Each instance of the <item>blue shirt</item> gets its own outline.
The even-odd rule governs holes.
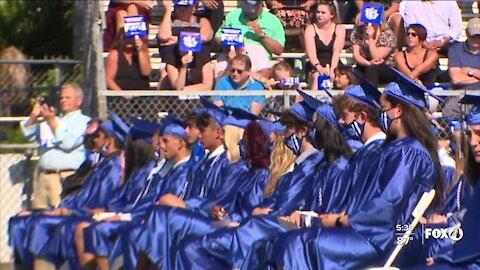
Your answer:
[[[265,96],[214,96],[213,99],[216,100],[221,100],[225,106],[228,106],[242,109],[250,112],[250,106],[252,102],[255,102],[264,105],[266,101]],[[214,90],[234,90],[241,91],[260,90],[264,90],[264,86],[259,82],[251,78],[249,80],[245,86],[241,88],[233,82],[230,76],[224,76],[218,80],[215,86]]]
[[[57,117],[57,127],[50,145],[41,145],[39,148],[39,153],[40,157],[39,162],[39,168],[45,170],[54,170],[77,169],[85,159],[86,155],[83,145],[84,134],[86,130],[90,118],[86,116],[79,110]],[[21,128],[24,135],[28,140],[40,142],[40,128],[39,124],[35,124],[28,127],[25,127],[27,120],[21,122]]]
[[[471,68],[480,69],[480,54],[473,54],[468,50],[466,42],[454,44],[449,48],[448,55],[448,61],[449,59],[448,65],[449,69],[453,67],[467,67]],[[478,83],[459,85],[454,85],[454,89],[463,90],[480,90],[480,83],[476,82]]]

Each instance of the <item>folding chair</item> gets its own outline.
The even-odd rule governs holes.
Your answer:
[[[433,199],[435,194],[435,190],[433,189],[429,192],[424,192],[421,198],[414,209],[412,215],[415,218],[409,226],[407,231],[405,232],[400,241],[397,241],[397,245],[392,253],[383,267],[370,268],[366,270],[388,270],[386,269],[394,270],[399,269],[391,266],[398,255],[402,249],[411,239],[412,234],[420,219],[422,217],[426,210],[430,205]]]

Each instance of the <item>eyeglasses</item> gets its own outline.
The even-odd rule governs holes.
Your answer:
[[[407,36],[417,37],[419,35],[417,33],[411,32],[407,32]]]
[[[238,69],[236,69],[232,68],[231,71],[232,74],[236,72],[240,75],[244,72],[244,70]]]

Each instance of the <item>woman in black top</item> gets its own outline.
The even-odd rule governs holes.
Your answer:
[[[312,24],[308,26],[305,31],[305,40],[306,52],[310,62],[307,68],[311,70],[311,73],[309,79],[309,83],[314,90],[318,89],[317,79],[319,75],[329,75],[332,81],[334,77],[334,70],[339,64],[340,51],[344,48],[346,31],[342,25],[337,24],[338,18],[337,19],[336,9],[332,1],[323,1],[314,5],[310,8]],[[328,64],[329,69],[326,68]]]
[[[140,38],[126,38],[124,29],[122,27],[117,35],[116,39],[113,44],[106,61],[105,67],[107,88],[111,90],[121,91],[122,90],[149,90],[149,75],[152,69],[150,63],[150,59],[147,42]]]
[[[438,53],[433,49],[427,49],[424,45],[428,31],[420,24],[412,24],[407,28],[406,35],[406,39],[407,47],[405,51],[397,52],[394,59],[397,67],[400,71],[408,76],[412,79],[426,87],[433,85],[435,81],[435,68],[438,61]]]

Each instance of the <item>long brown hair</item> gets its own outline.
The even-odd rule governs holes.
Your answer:
[[[433,161],[434,167],[437,172],[438,178],[434,186],[435,191],[436,191],[432,209],[439,213],[443,212],[444,206],[444,174],[439,159],[437,150],[438,142],[430,128],[430,124],[424,112],[418,108],[406,102],[400,100],[389,95],[384,95],[386,100],[391,103],[393,107],[400,105],[402,108],[402,125],[406,134],[416,139],[426,150]],[[396,136],[387,133],[387,138],[384,143],[388,143],[396,139]]]

